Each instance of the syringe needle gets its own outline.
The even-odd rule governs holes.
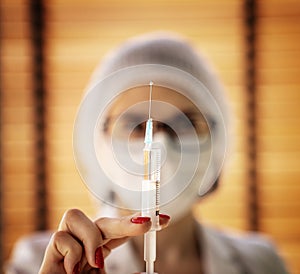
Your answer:
[[[151,80],[149,84],[150,88],[149,103],[148,118],[149,119],[151,118],[151,114],[152,102],[152,93],[153,83]]]
[[[148,147],[151,147],[153,138],[153,124],[151,116],[152,100],[152,91],[153,83],[151,80],[149,84],[150,86],[149,103],[148,115],[148,119],[146,123],[146,127],[145,138],[144,143],[148,145]]]

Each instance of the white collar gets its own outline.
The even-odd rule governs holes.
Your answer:
[[[202,252],[205,264],[204,269],[206,274],[241,274],[241,266],[236,253],[233,247],[225,237],[223,233],[219,231],[206,226],[200,225],[198,222],[198,238],[201,243]],[[143,266],[143,262],[139,262],[135,255],[132,245],[128,242],[113,251],[105,261],[107,274],[129,274],[141,271],[141,267]]]

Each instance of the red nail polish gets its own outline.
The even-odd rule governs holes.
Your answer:
[[[143,224],[148,222],[152,219],[149,217],[143,217],[139,216],[137,217],[133,217],[131,220],[132,223],[137,224]]]
[[[75,266],[72,273],[75,274],[79,274],[81,270],[81,264],[79,261]]]
[[[103,269],[104,267],[104,260],[102,248],[101,246],[97,248],[95,254],[95,262],[96,264],[99,269]]]
[[[160,212],[159,217],[165,219],[170,220],[171,217],[170,216],[166,214],[161,214]]]

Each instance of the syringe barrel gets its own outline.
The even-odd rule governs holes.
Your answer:
[[[142,215],[151,217],[152,221],[152,229],[158,230],[160,229],[159,222],[159,216],[160,194],[160,153],[161,155],[160,149],[146,146],[144,149],[144,179],[142,182]]]
[[[153,223],[156,217],[156,184],[154,180],[143,180],[142,183],[142,216],[146,216],[151,217]]]

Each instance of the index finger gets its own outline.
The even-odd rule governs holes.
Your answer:
[[[138,223],[134,222],[133,219],[139,215],[137,213],[135,217],[135,215],[127,216],[119,218],[110,218],[104,217],[96,220],[95,223],[99,228],[102,234],[103,240],[116,239],[127,237],[136,236],[141,235],[148,231],[151,227],[151,221],[140,222]]]

